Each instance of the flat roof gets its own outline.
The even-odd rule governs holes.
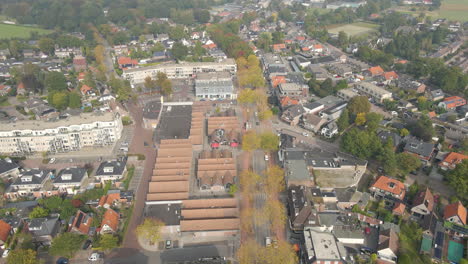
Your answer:
[[[144,212],[146,218],[147,217],[153,217],[159,219],[164,222],[167,226],[176,225],[180,225],[181,203],[168,203],[166,204],[146,204]]]
[[[208,208],[226,208],[237,207],[237,200],[234,198],[221,198],[217,199],[196,199],[184,201],[183,206],[184,209]]]
[[[149,193],[164,193],[183,192],[188,192],[189,190],[188,185],[188,181],[172,181],[168,182],[150,182],[149,185]]]
[[[195,219],[201,219],[222,218],[235,218],[239,217],[239,213],[238,208],[214,208],[192,209],[188,209],[184,208],[181,214],[184,220]]]
[[[231,58],[228,58],[224,60],[219,62],[191,62],[169,63],[165,63],[152,66],[128,69],[124,71],[124,74],[129,73],[144,71],[161,69],[173,67],[203,67],[215,65],[234,65],[235,67],[236,63],[235,60]]]
[[[193,231],[208,231],[231,230],[240,230],[240,219],[206,219],[204,220],[184,220],[180,221],[180,229],[182,232]]]
[[[309,258],[314,257],[318,260],[341,260],[340,255],[335,237],[331,233],[323,232],[318,232],[313,230],[309,228],[305,228],[304,231],[305,242],[309,257]]]
[[[161,115],[160,120],[154,134],[155,140],[157,143],[164,139],[188,139],[190,135],[191,122],[192,116],[192,109],[191,105],[169,105],[167,106],[163,106]]]

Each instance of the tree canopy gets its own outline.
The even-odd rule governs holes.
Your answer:
[[[35,264],[38,262],[37,255],[36,251],[35,251],[31,249],[15,249],[10,252],[7,258],[7,263],[22,264]]]
[[[456,165],[455,169],[452,170],[447,173],[446,177],[449,183],[454,189],[456,191],[457,195],[461,200],[466,201],[468,200],[468,176],[467,178],[468,172],[468,160],[463,160],[462,162]]]
[[[352,98],[351,98],[347,106],[347,108],[351,114],[356,115],[359,113],[365,113],[369,112],[371,107],[370,102],[369,102],[367,97],[365,96],[356,96]]]
[[[137,235],[142,238],[146,240],[151,244],[153,244],[157,242],[161,237],[161,227],[163,227],[165,223],[158,219],[152,218],[145,218],[142,224],[139,225],[136,230]]]
[[[80,250],[82,243],[86,240],[86,236],[68,232],[57,235],[52,241],[52,243],[49,249],[49,254],[56,256],[64,256],[68,258],[72,258],[76,252]]]

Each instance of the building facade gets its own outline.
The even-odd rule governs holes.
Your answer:
[[[382,88],[371,83],[363,82],[362,82],[355,85],[355,88],[376,100],[376,101],[381,103],[386,99],[391,100],[392,98],[392,93]]]
[[[123,78],[127,79],[133,84],[140,84],[144,83],[145,78],[149,76],[155,80],[158,72],[162,72],[166,74],[169,79],[187,78],[194,77],[199,73],[214,72],[228,72],[234,75],[237,71],[237,67],[236,63],[234,59],[227,59],[220,62],[204,62],[184,63],[174,64],[176,63],[161,64],[153,66],[131,69],[125,70],[123,73]]]
[[[27,120],[15,123],[2,124],[0,127],[0,153],[14,155],[26,155],[41,152],[46,152],[53,153],[74,151],[79,150],[84,147],[100,147],[112,145],[121,137],[123,127],[120,115],[109,112],[100,114],[86,113],[77,116],[73,116],[66,119],[53,122],[31,120]]]
[[[215,73],[201,73],[197,75],[197,79],[195,81],[195,94],[197,98],[214,99],[236,99],[237,95],[234,90],[234,86],[229,72],[217,72]]]

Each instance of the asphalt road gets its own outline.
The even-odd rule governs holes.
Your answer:
[[[252,159],[252,168],[255,173],[264,177],[264,172],[267,168],[267,161],[265,161],[265,154],[262,150],[257,150],[253,152]],[[265,244],[265,237],[270,236],[270,231],[267,225],[262,224],[255,220],[254,223],[254,231],[256,238],[257,242],[261,245]],[[254,197],[254,201],[253,201],[255,209],[259,211],[263,208],[267,198],[265,192],[257,192]]]

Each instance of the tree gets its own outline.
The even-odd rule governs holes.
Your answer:
[[[62,72],[58,72],[52,71],[47,74],[44,83],[45,86],[49,92],[59,91],[63,91],[67,89],[67,81],[64,74]]]
[[[268,109],[265,109],[261,111],[259,111],[259,119],[262,121],[270,119],[273,115],[273,114],[272,110],[271,110],[267,108]]]
[[[351,98],[347,106],[348,109],[351,114],[356,115],[359,113],[366,113],[370,111],[371,106],[366,96],[356,96],[352,98]]]
[[[447,173],[447,179],[449,183],[455,190],[457,194],[462,200],[466,201],[468,198],[468,160],[463,160],[462,162],[456,165],[455,169],[452,170]]]
[[[65,110],[69,103],[68,98],[69,93],[63,91],[61,92],[55,92],[50,94],[50,95],[52,98],[52,100],[48,102],[53,106],[59,110]]]
[[[366,114],[366,126],[369,131],[376,131],[380,124],[383,118],[383,116],[377,113],[373,112],[370,112]]]
[[[151,244],[155,244],[161,237],[161,228],[165,225],[163,224],[165,223],[158,219],[152,218],[145,218],[144,222],[137,227],[136,232],[138,236],[146,240]]]
[[[397,162],[399,169],[402,174],[406,174],[415,170],[421,167],[421,161],[415,156],[408,153],[399,153],[397,156]]]
[[[31,249],[16,249],[12,251],[8,255],[7,259],[7,263],[22,264],[36,264],[38,261],[37,256],[37,252]]]
[[[173,44],[171,51],[172,52],[172,56],[177,60],[183,60],[188,54],[188,48],[180,42],[177,42]]]
[[[255,103],[256,98],[256,94],[254,90],[247,88],[245,88],[241,90],[240,91],[237,99],[240,104],[245,105],[251,104]]]
[[[41,38],[38,42],[39,49],[44,53],[48,55],[50,55],[54,53],[55,47],[55,43],[53,39],[49,38]]]
[[[172,88],[172,84],[170,80],[168,79],[167,79],[163,81],[161,85],[161,93],[164,95],[168,96],[172,94],[173,92]]]
[[[49,210],[39,206],[36,206],[31,212],[29,215],[29,218],[40,218],[45,217],[49,215]]]
[[[268,190],[268,193],[275,194],[275,195],[281,192],[285,189],[285,178],[284,180],[285,175],[284,170],[280,168],[281,167],[275,165],[275,166],[270,167],[266,170],[265,175],[266,176],[265,180],[266,190]]]
[[[263,150],[268,151],[274,151],[278,150],[279,144],[279,138],[275,133],[271,132],[265,132],[260,135],[260,146]]]
[[[81,106],[81,97],[78,93],[74,92],[72,92],[68,94],[68,105],[69,107],[74,109],[82,107]]]
[[[54,238],[51,245],[49,249],[49,254],[56,256],[64,256],[68,258],[72,258],[76,252],[80,250],[82,244],[87,238],[83,235],[67,232],[61,234]]]
[[[358,113],[355,119],[355,124],[359,126],[361,126],[365,124],[366,122],[366,117],[365,113]]]
[[[260,139],[257,134],[253,131],[248,131],[243,135],[242,142],[242,150],[251,152],[250,151],[258,149],[260,146]]]
[[[117,248],[119,243],[119,239],[118,237],[113,235],[114,234],[104,234],[100,236],[99,239],[97,247],[98,247],[103,250],[107,250]]]
[[[395,153],[393,147],[393,141],[390,137],[385,143],[380,154],[378,155],[377,159],[381,162],[383,169],[386,174],[390,176],[394,176],[396,174],[397,170],[397,162]]]
[[[415,122],[413,122],[408,125],[408,130],[412,132],[410,133],[424,140],[425,141],[429,141],[431,140],[434,133],[434,129],[432,125],[432,121],[427,116],[423,115]]]
[[[403,137],[408,136],[410,134],[408,130],[406,128],[402,128],[400,131],[400,136]]]
[[[348,35],[343,31],[340,31],[338,35],[338,45],[341,47],[346,47],[344,46],[348,45],[349,39]]]
[[[194,19],[198,22],[202,24],[208,23],[210,20],[211,16],[209,11],[205,9],[194,9],[193,12]]]
[[[338,128],[340,132],[344,131],[349,125],[350,121],[349,120],[349,113],[348,109],[344,109],[339,118],[337,121]]]
[[[50,197],[39,199],[38,202],[41,205],[52,212],[58,212],[62,205],[63,201],[59,196],[50,196]]]

